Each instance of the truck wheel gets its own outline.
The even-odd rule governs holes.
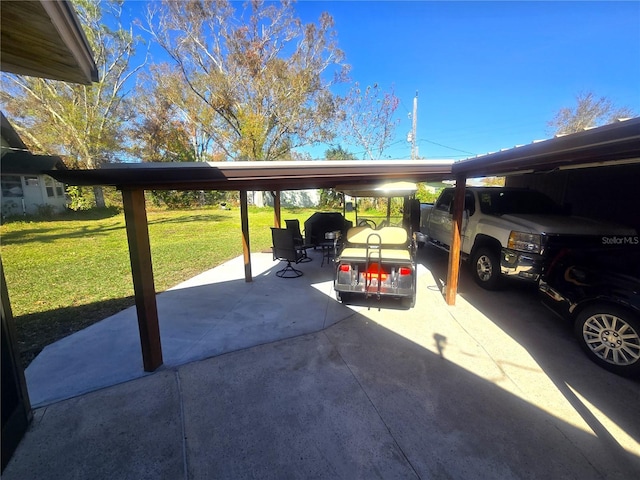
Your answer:
[[[580,312],[574,325],[574,332],[582,348],[591,360],[608,370],[622,376],[633,377],[640,375],[640,319],[624,309],[604,304],[592,306]]]
[[[473,254],[471,263],[472,275],[476,283],[483,288],[489,290],[494,290],[499,288],[501,279],[499,255],[489,248],[485,247],[479,247]]]

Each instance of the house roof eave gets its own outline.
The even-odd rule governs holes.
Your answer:
[[[98,81],[98,72],[90,46],[71,4],[65,0],[41,0],[37,1],[19,1],[1,2],[0,30],[1,66],[2,71],[22,75],[42,77],[69,82],[85,84]]]

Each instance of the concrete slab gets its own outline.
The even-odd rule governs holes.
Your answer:
[[[310,250],[309,254],[314,260],[299,266],[306,274],[296,279],[282,279],[275,277],[275,271],[282,267],[279,261],[274,262],[270,253],[252,253],[253,282],[245,283],[243,258],[239,257],[195,277],[157,296],[157,300],[164,368],[176,366],[228,352],[320,330],[335,323],[352,314],[353,310],[336,302],[332,291],[333,269],[328,266],[321,267],[321,253]],[[134,306],[46,347],[27,368],[25,374],[32,404],[37,407],[147,375],[143,368],[135,306]]]
[[[561,398],[553,383],[539,383],[540,368],[529,368],[534,363],[524,349],[520,349],[503,333],[495,333],[491,345],[499,344],[510,352],[511,358],[523,371],[516,380],[508,376],[493,355],[493,348],[487,349],[458,320],[459,308],[449,310],[433,304],[426,305],[422,296],[423,322],[416,322],[405,317],[392,319],[386,312],[368,311],[365,319],[358,315],[329,329],[325,332],[351,370],[419,478],[602,478],[623,478],[640,468],[638,452],[629,441],[625,449],[594,436],[567,398]],[[464,312],[462,316],[472,322],[479,319]]]
[[[2,478],[25,479],[137,479],[184,478],[183,436],[181,420],[181,402],[175,371],[165,371],[157,374],[62,402],[37,410],[33,423],[3,474]]]
[[[440,290],[443,264],[438,255],[422,253],[423,274],[419,278],[416,308],[401,311],[395,303],[364,303],[338,322],[316,331],[165,369],[149,376],[40,408],[33,423],[4,473],[3,478],[299,478],[510,478],[636,479],[640,466],[639,382],[611,375],[585,358],[562,324],[549,315],[528,288],[510,287],[504,292],[482,292],[463,273],[456,307],[446,306]],[[274,303],[283,302],[287,290],[268,294]],[[302,309],[286,320],[301,322],[309,309]],[[304,295],[315,298],[317,288],[310,287]]]
[[[335,348],[321,332],[222,356],[214,362],[199,362],[180,368],[182,392],[189,401],[185,413],[185,431],[187,439],[188,478],[416,478],[413,470],[373,405]]]

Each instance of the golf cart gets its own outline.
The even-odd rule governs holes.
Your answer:
[[[350,228],[342,239],[342,246],[336,258],[336,273],[334,284],[337,300],[347,303],[351,297],[356,296],[367,298],[374,297],[379,300],[383,297],[399,298],[406,307],[415,306],[416,290],[416,273],[414,227],[419,218],[419,202],[416,211],[414,195],[417,189],[416,184],[404,182],[396,182],[373,187],[353,186],[340,186],[335,189],[356,199],[356,226]],[[374,219],[365,215],[358,215],[358,199],[366,198],[387,198],[387,217]],[[391,202],[395,198],[402,202],[401,215],[392,216]]]

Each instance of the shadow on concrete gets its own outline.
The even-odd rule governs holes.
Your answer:
[[[91,471],[92,478],[411,478],[500,479],[539,478],[633,478],[639,465],[637,457],[545,409],[544,390],[538,403],[515,394],[461,365],[456,349],[465,353],[469,365],[482,365],[488,353],[431,302],[424,298],[419,307],[437,313],[416,323],[416,316],[395,317],[395,326],[414,330],[414,341],[396,333],[361,312],[320,331],[217,356],[49,406],[30,429],[2,478],[83,478]],[[423,345],[438,341],[440,355]]]
[[[294,280],[276,278],[274,272],[281,267],[267,254],[253,254],[254,282],[244,283],[241,256],[157,296],[165,366],[153,374],[143,373],[135,312],[129,309],[45,348],[27,372],[30,394],[44,405],[2,478],[83,478],[91,471],[92,478],[632,478],[639,471],[637,410],[638,383],[609,374],[584,358],[569,333],[540,306],[531,289],[516,285],[502,292],[486,292],[476,287],[466,273],[462,274],[458,304],[447,308],[438,289],[446,272],[446,256],[421,252],[417,307],[403,311],[376,306],[347,307],[336,302],[332,291],[333,267],[320,267],[319,257],[300,267],[306,275]]]
[[[123,298],[113,299],[83,305],[61,308],[24,315],[15,318],[17,337],[22,363],[26,366],[38,355],[45,346],[86,327],[95,322],[94,318],[106,318],[134,305],[135,301],[133,296]]]
[[[504,289],[497,291],[486,291],[475,284],[468,270],[468,266],[463,262],[459,284],[459,298],[457,303],[463,308],[465,303],[477,311],[526,350],[549,379],[600,440],[615,449],[620,446],[610,433],[612,429],[618,428],[636,442],[636,449],[640,443],[640,425],[637,406],[640,402],[640,380],[619,377],[599,367],[585,356],[574,337],[570,323],[552,313],[541,304],[535,284],[515,281],[505,282]],[[446,280],[447,270],[447,254],[436,249],[428,248],[420,251],[420,263],[430,270],[441,288]],[[480,342],[490,332],[482,332],[476,324],[464,323],[465,315],[456,316]],[[611,424],[605,424],[594,415],[594,411],[601,412]]]
[[[461,346],[465,341],[457,336],[439,333],[441,317],[428,319],[434,332],[431,336],[437,345],[438,354],[359,315],[329,329],[326,333],[381,418],[419,478],[593,478],[601,475],[613,478],[624,478],[639,468],[640,458],[629,453],[610,437],[586,431],[545,410],[544,399],[538,404],[515,395],[468,369],[462,368],[454,361],[453,345]],[[487,352],[480,348],[474,351],[472,345],[463,345],[470,364],[481,363]],[[451,351],[446,347],[449,341],[452,345]]]

